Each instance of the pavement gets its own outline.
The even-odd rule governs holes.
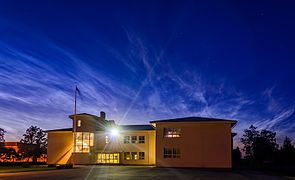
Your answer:
[[[172,168],[161,168],[142,166],[106,166],[95,165],[91,166],[79,166],[72,169],[64,169],[44,171],[25,172],[11,173],[0,173],[0,180],[30,180],[34,179],[49,180],[53,179],[54,180],[66,180],[70,179],[74,180],[78,180],[82,179],[86,180],[90,179],[109,180],[115,179],[122,180],[145,179],[149,179],[156,180],[156,179],[163,180],[182,179],[180,180],[193,179],[199,180],[220,179],[227,179],[240,180],[249,179],[274,180],[287,179],[282,177],[274,176],[252,171],[232,171],[210,170],[194,169]]]

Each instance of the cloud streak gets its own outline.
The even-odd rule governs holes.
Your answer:
[[[235,119],[240,120],[235,130],[239,132],[253,124],[258,127],[276,130],[285,135],[295,136],[291,130],[294,126],[294,104],[285,104],[280,101],[282,97],[278,97],[273,94],[275,87],[268,88],[264,91],[256,94],[248,94],[222,78],[210,80],[202,72],[192,71],[190,67],[173,67],[165,53],[165,48],[158,51],[148,47],[147,42],[131,31],[126,31],[127,48],[120,51],[110,45],[101,44],[109,58],[114,58],[115,63],[129,69],[121,74],[119,69],[115,74],[111,62],[101,60],[99,65],[93,63],[69,48],[50,40],[39,42],[40,48],[33,49],[15,46],[5,42],[0,42],[0,115],[1,126],[7,130],[7,141],[17,141],[30,125],[37,125],[44,129],[50,129],[68,127],[72,125],[67,116],[73,112],[73,99],[74,89],[76,82],[83,95],[78,100],[78,112],[98,114],[100,110],[106,111],[109,119],[114,119],[118,122],[124,124],[130,123],[135,124],[142,124],[154,119],[169,118],[188,116],[200,116]]]

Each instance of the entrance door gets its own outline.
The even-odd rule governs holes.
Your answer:
[[[98,158],[97,163],[102,164],[118,164],[119,162],[119,153],[98,153]]]

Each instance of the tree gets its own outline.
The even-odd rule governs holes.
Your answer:
[[[286,137],[285,138],[283,144],[280,150],[279,157],[280,161],[285,165],[289,165],[294,164],[295,166],[295,147],[293,146],[291,141],[290,138]]]
[[[246,157],[246,158],[250,159],[254,157],[254,152],[253,145],[255,141],[255,140],[259,135],[259,131],[256,131],[257,128],[252,125],[249,128],[249,129],[244,130],[243,138],[241,138],[241,141],[244,145],[243,151],[245,151]]]
[[[266,162],[270,162],[274,161],[275,157],[275,154],[278,148],[278,146],[276,142],[276,133],[268,130],[256,131],[257,128],[252,125],[248,129],[244,130],[244,134],[242,139],[241,137],[241,141],[244,145],[244,149],[247,158],[251,160],[255,163],[260,164]]]
[[[6,131],[4,129],[0,128],[0,159],[3,159],[5,156],[6,149],[4,143],[5,143],[5,139],[4,136]]]
[[[5,136],[6,131],[4,129],[0,128],[0,143],[4,143],[5,141],[4,134]]]
[[[33,162],[37,162],[37,158],[46,153],[47,147],[47,142],[46,133],[40,128],[36,126],[31,126],[31,127],[27,129],[25,134],[23,134],[23,136],[24,138],[20,140],[20,152],[23,158],[28,158],[28,162],[31,157],[33,160]]]
[[[272,162],[275,158],[275,154],[278,149],[278,146],[276,142],[276,133],[268,130],[262,130],[259,135],[255,140],[253,144],[254,158],[254,160],[258,163],[268,162]]]
[[[237,148],[233,149],[232,154],[232,159],[233,165],[234,167],[239,165],[241,161],[241,152],[238,146]]]

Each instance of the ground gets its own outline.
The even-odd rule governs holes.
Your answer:
[[[0,173],[0,179],[3,180],[24,179],[22,180],[31,179],[40,179],[44,180],[48,179],[52,179],[56,180],[61,179],[86,179],[118,179],[122,180],[133,179],[150,179],[154,180],[157,179],[161,180],[180,179],[205,179],[203,180],[212,179],[231,179],[235,180],[252,179],[259,179],[272,180],[287,179],[282,177],[268,175],[266,174],[250,171],[232,171],[210,170],[190,169],[168,168],[143,167],[137,166],[80,166],[73,169],[52,170],[48,171],[22,172],[14,173]]]

